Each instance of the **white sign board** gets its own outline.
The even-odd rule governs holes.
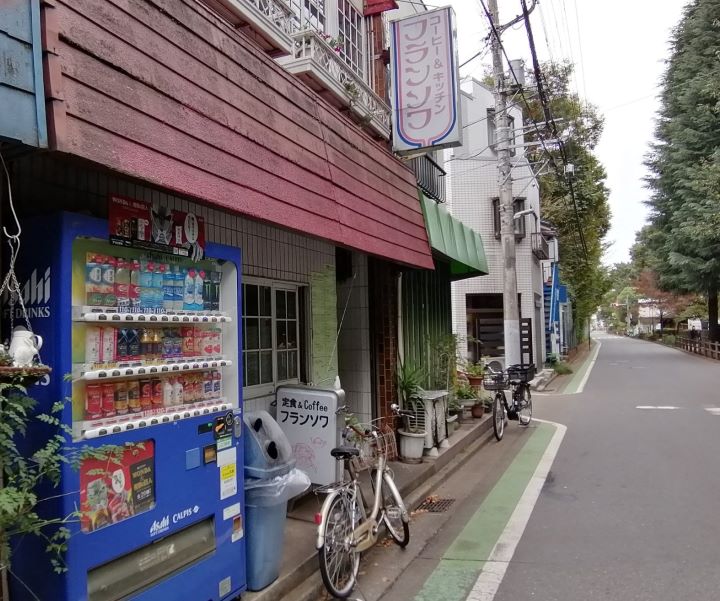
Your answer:
[[[412,154],[424,149],[436,149],[462,145],[462,130],[459,106],[458,69],[454,12],[449,6],[391,22],[391,92],[393,139],[393,150],[401,154]]]
[[[299,386],[295,387],[279,387],[276,392],[276,420],[289,440],[296,462],[296,467],[307,474],[312,483],[321,485],[330,484],[339,480],[341,476],[342,464],[330,455],[330,451],[339,445],[342,424],[338,424],[336,413],[338,407],[344,399],[344,391],[325,390]]]

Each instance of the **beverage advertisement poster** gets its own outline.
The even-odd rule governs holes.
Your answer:
[[[117,196],[110,196],[108,212],[111,244],[167,253],[190,258],[196,262],[204,257],[205,243],[205,225],[204,218],[195,214],[172,210],[162,205],[155,205],[149,202]]]
[[[120,453],[108,454],[107,459],[89,458],[83,460],[80,465],[80,481],[81,527],[83,532],[91,532],[122,521],[153,508],[155,504],[155,480],[154,443],[150,439],[144,442],[124,447]]]

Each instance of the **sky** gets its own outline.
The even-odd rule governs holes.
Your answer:
[[[648,174],[643,162],[653,138],[654,122],[659,106],[659,85],[669,53],[669,40],[672,28],[679,23],[686,0],[541,0],[531,18],[536,47],[540,60],[568,58],[576,65],[575,87],[581,97],[598,107],[605,120],[605,128],[596,152],[607,171],[612,221],[607,240],[611,245],[604,258],[606,265],[628,260],[635,233],[646,222],[647,210],[643,202],[650,196],[643,179]],[[459,60],[461,64],[482,49],[489,30],[480,0],[451,0],[458,22]],[[505,32],[503,42],[510,59],[521,58],[529,64],[531,59],[525,29],[520,25]],[[461,69],[461,74],[481,77],[491,61],[488,51]],[[519,0],[498,0],[501,24],[521,12]]]

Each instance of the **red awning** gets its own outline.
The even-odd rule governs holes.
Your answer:
[[[370,16],[398,8],[398,3],[394,0],[365,0],[364,16]]]
[[[74,9],[74,0],[58,0],[45,10],[48,88],[51,149],[87,159],[123,173],[223,209],[407,265],[432,269],[432,257],[413,173],[385,148],[269,57],[254,42],[193,0],[140,3],[108,2],[91,14]]]

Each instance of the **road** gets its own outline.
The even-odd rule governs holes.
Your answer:
[[[436,516],[416,516],[413,525],[417,557],[393,573],[393,549],[381,549],[367,560],[360,582],[366,591],[358,598],[392,601],[526,601],[717,601],[720,591],[720,364],[647,342],[615,337],[598,337],[602,348],[581,394],[534,396],[536,416],[568,427],[536,501],[530,498],[529,521],[518,524],[516,506],[529,501],[517,491],[528,483],[552,434],[550,424],[536,424],[535,429],[520,429],[511,423],[505,440],[482,449],[482,464],[463,467],[438,493],[458,498],[452,514],[440,526]],[[395,583],[374,587],[373,580]]]

